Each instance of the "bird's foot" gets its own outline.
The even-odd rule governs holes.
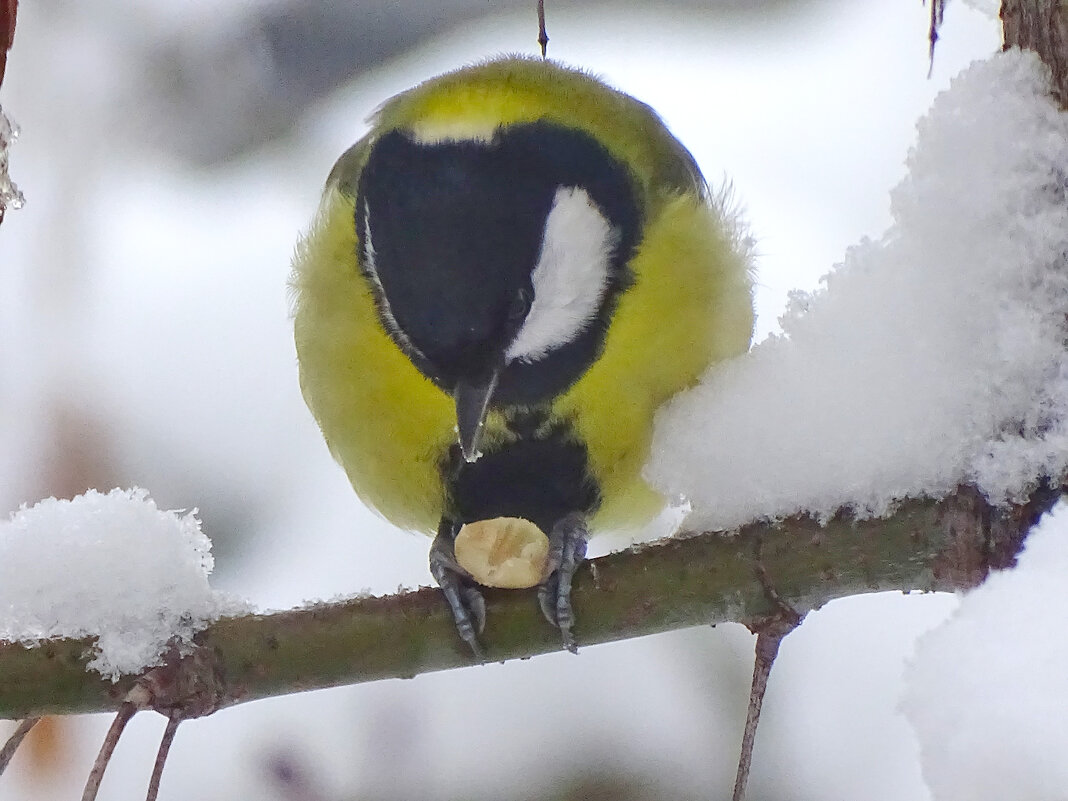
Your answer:
[[[429,565],[431,573],[445,596],[453,615],[458,633],[479,661],[484,662],[485,656],[478,639],[485,627],[486,615],[485,601],[475,581],[455,560],[453,536],[440,529],[431,546],[429,554]]]
[[[588,535],[585,518],[578,514],[572,514],[563,518],[554,525],[549,536],[549,550],[545,573],[546,577],[538,587],[538,601],[543,614],[549,622],[560,629],[564,647],[573,653],[577,653],[577,647],[572,631],[574,616],[571,600],[572,583],[575,572],[585,557]]]

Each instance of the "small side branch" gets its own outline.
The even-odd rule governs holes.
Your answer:
[[[933,71],[933,62],[940,29],[943,23],[946,0],[926,0],[930,3],[929,10],[928,39],[929,45],[929,68],[927,77],[930,78]]]
[[[121,704],[106,735],[83,790],[82,801],[95,801],[107,767],[124,730],[129,721],[138,710],[138,705],[128,699]]]
[[[211,714],[217,709],[219,676],[210,653],[200,649],[184,655],[174,648],[168,655],[163,665],[151,669],[138,679],[121,704],[88,778],[82,801],[95,801],[106,768],[128,721],[137,711],[151,709],[168,716],[168,722],[159,747],[146,797],[147,801],[156,801],[163,769],[178,726],[182,720]]]
[[[172,715],[168,720],[157,754],[146,797],[146,801],[156,801],[164,767],[173,741],[182,718]]]
[[[758,539],[755,544],[756,576],[775,611],[771,615],[745,623],[757,635],[752,683],[733,793],[731,801],[744,801],[762,706],[768,683],[781,643],[786,636],[800,626],[803,616],[785,602],[778,592],[763,560],[763,541]]]
[[[40,720],[40,717],[31,717],[23,719],[19,722],[15,730],[0,751],[0,776],[4,772],[21,744],[26,736]]]
[[[542,57],[545,58],[547,54],[547,46],[549,39],[546,29],[545,6],[545,0],[538,0],[537,5],[537,13],[539,29],[539,35],[537,40],[541,50]]]
[[[791,625],[789,629],[760,632],[757,636],[752,684],[733,794],[732,801],[744,801],[752,759],[756,733],[769,678],[782,640],[795,627]]]

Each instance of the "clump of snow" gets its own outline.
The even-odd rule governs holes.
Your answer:
[[[19,127],[11,122],[0,106],[0,214],[8,208],[19,209],[24,205],[25,199],[23,194],[9,176],[9,155],[10,147],[19,136]]]
[[[1000,8],[1000,0],[965,0],[965,4],[977,11],[984,14],[992,19],[998,19]]]
[[[1063,529],[1067,511],[1063,506],[1032,531],[1014,569],[991,575],[983,585],[964,596],[953,617],[921,638],[907,676],[908,686],[902,708],[919,737],[924,777],[936,801],[1048,801],[1065,797],[1068,781],[1068,694],[1065,690],[1064,667],[1068,662],[1068,640],[1063,633],[1063,611],[1068,608],[1068,542]]]
[[[144,489],[115,490],[105,494],[92,490],[71,500],[48,499],[13,513],[8,521],[0,522],[0,639],[31,643],[46,639],[97,636],[91,667],[112,680],[156,664],[170,643],[189,643],[193,635],[223,615],[244,612],[244,606],[209,587],[208,576],[214,566],[209,543],[194,512],[184,514],[159,510]]]
[[[747,521],[808,511],[824,517],[847,505],[863,515],[881,515],[903,496],[940,496],[963,482],[973,482],[997,503],[1025,494],[1038,476],[1063,474],[1068,450],[1068,359],[1065,348],[1065,314],[1068,310],[1068,119],[1048,98],[1046,69],[1036,57],[1017,50],[969,66],[938,98],[919,126],[918,142],[908,158],[910,174],[892,193],[893,224],[880,240],[860,242],[812,294],[795,293],[781,322],[785,334],[762,341],[749,355],[714,369],[698,387],[673,401],[660,415],[647,477],[667,495],[684,495],[694,507],[688,526],[729,529]]]

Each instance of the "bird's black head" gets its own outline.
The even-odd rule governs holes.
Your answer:
[[[617,296],[628,284],[627,264],[639,240],[640,212],[632,177],[628,169],[587,133],[541,121],[500,128],[490,140],[421,142],[402,130],[385,133],[374,142],[359,181],[356,212],[362,270],[374,289],[383,324],[416,366],[445,391],[456,394],[473,385],[489,405],[536,404],[561,392],[577,380],[599,354]]]

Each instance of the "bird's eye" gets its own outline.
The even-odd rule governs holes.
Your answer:
[[[509,319],[515,321],[522,320],[526,316],[530,309],[532,300],[532,291],[526,288],[521,288],[513,298],[509,307],[508,314]]]

